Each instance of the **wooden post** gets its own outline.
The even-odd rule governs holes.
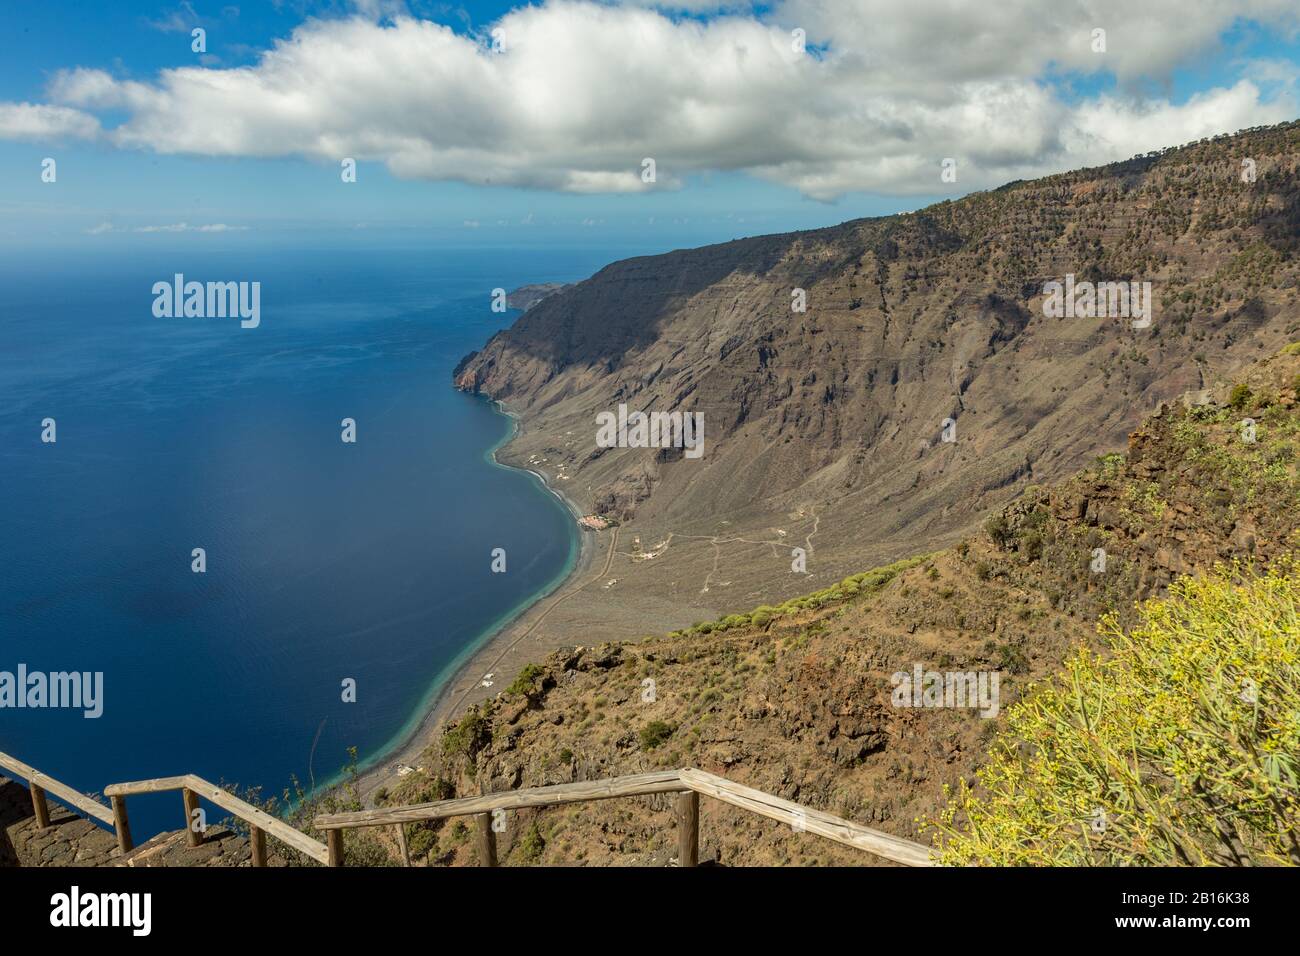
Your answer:
[[[50,826],[49,810],[44,789],[39,786],[34,782],[29,782],[29,786],[37,828],[42,829]]]
[[[327,831],[328,865],[332,867],[342,867],[344,860],[343,829],[332,829]]]
[[[698,863],[699,799],[699,794],[694,791],[686,791],[678,794],[676,808],[678,836],[678,866],[683,867],[695,867]]]
[[[125,798],[121,796],[112,796],[111,801],[115,830],[119,849],[122,854],[129,853],[133,848],[133,844],[126,809]]]
[[[260,828],[254,825],[250,825],[249,836],[250,847],[252,856],[252,867],[266,867],[266,847],[265,832]]]
[[[395,828],[397,838],[403,861],[403,864],[406,868],[411,866],[409,847],[406,836],[403,824],[397,824]]]
[[[182,788],[183,803],[185,808],[187,843],[189,847],[195,848],[201,845],[203,841],[203,835],[194,829],[195,821],[195,813],[199,808],[199,800],[198,795],[188,788]]]
[[[477,844],[480,866],[497,867],[496,839],[492,827],[492,815],[488,813],[475,814],[475,821],[477,833]]]

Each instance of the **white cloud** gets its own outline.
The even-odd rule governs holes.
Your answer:
[[[237,231],[245,231],[250,227],[244,226],[234,226],[221,223],[198,225],[191,225],[184,222],[174,224],[138,226],[132,230],[138,233],[183,233],[187,232],[214,233]]]
[[[1186,65],[1219,45],[1219,38],[1228,28],[1248,20],[1266,24],[1274,32],[1294,37],[1300,26],[1300,7],[1292,0],[999,0],[995,3],[954,0],[784,0],[776,6],[773,21],[807,30],[809,42],[829,43],[834,50],[860,58],[862,67],[882,83],[894,75],[901,86],[913,89],[925,82],[940,94],[944,84],[1002,76],[1033,77],[1050,68],[1084,73],[1113,72],[1122,83],[1144,77],[1165,78],[1177,66]],[[1093,52],[1092,30],[1105,29],[1106,52]]]
[[[1118,153],[1134,154],[1172,143],[1181,143],[1253,125],[1261,114],[1257,86],[1244,80],[1229,88],[1196,95],[1182,109],[1159,103],[1137,104],[1104,97],[1082,105],[1074,112],[1071,125],[1062,132],[1063,145],[1069,155],[1080,157],[1083,165],[1096,165],[1107,161]],[[1294,117],[1294,113],[1264,109],[1265,121],[1280,121]]]
[[[100,134],[100,122],[93,116],[72,108],[40,104],[0,102],[0,139],[47,141],[65,138],[92,139]]]
[[[1238,82],[1179,102],[1141,94],[1141,83],[1211,54],[1226,28],[1253,19],[1280,31],[1296,31],[1300,10],[1293,0],[1011,0],[996,4],[927,0],[787,0],[761,19],[736,2],[738,13],[705,20],[665,15],[657,9],[714,9],[728,5],[692,0],[617,6],[559,0],[514,10],[492,25],[504,52],[492,53],[490,36],[471,37],[414,18],[309,20],[250,67],[220,70],[195,66],[166,70],[152,83],[116,79],[103,71],[80,69],[58,74],[49,90],[66,123],[97,123],[85,110],[121,110],[127,119],[103,135],[120,147],[216,156],[301,156],[335,164],[343,156],[384,163],[398,176],[589,193],[674,188],[694,172],[738,169],[826,200],[853,189],[911,195],[940,193],[939,160],[955,157],[961,191],[1080,165],[1103,162],[1212,134],[1296,117],[1295,64],[1284,60],[1240,65]],[[1061,74],[1114,73],[1122,91],[1076,98],[1062,92]],[[818,53],[796,53],[789,30],[801,26]],[[1094,27],[1107,30],[1107,52],[1094,54],[1089,44]],[[656,160],[657,183],[641,181],[644,157]]]
[[[201,19],[190,2],[184,0],[176,8],[155,19],[146,19],[146,24],[151,28],[166,33],[190,33],[193,27],[200,25]]]

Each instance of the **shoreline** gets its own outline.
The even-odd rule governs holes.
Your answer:
[[[401,779],[397,769],[402,765],[417,766],[420,755],[436,740],[435,731],[450,718],[459,716],[468,705],[496,696],[509,680],[497,669],[512,651],[517,651],[553,605],[586,585],[580,582],[594,563],[597,533],[576,524],[584,511],[539,470],[502,463],[497,454],[517,438],[522,426],[521,418],[495,399],[492,404],[511,421],[511,432],[485,454],[496,466],[530,474],[563,505],[577,528],[577,553],[567,573],[467,649],[467,655],[450,663],[434,682],[442,682],[423,707],[425,711],[396,744],[384,748],[360,765],[357,782],[358,797],[369,807],[376,791]],[[481,687],[482,674],[494,673],[494,687]],[[340,782],[335,779],[319,789],[326,789]]]

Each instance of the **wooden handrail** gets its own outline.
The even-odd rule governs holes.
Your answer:
[[[5,753],[0,752],[0,768],[26,780],[32,795],[34,812],[38,827],[44,828],[49,825],[48,809],[45,798],[46,793],[54,796],[65,805],[110,826],[114,824],[114,817],[109,808],[102,803],[72,788]]]
[[[105,794],[113,798],[115,809],[122,801],[124,818],[124,798],[129,795],[181,790],[185,801],[187,830],[193,834],[191,812],[195,802],[192,797],[202,797],[249,824],[254,866],[265,865],[264,835],[269,834],[287,845],[322,864],[330,863],[330,854],[327,846],[313,839],[295,828],[213,784],[193,774],[114,784],[105,788]]]
[[[481,860],[495,866],[495,849],[488,826],[492,811],[543,807],[595,800],[662,793],[679,793],[676,810],[679,832],[679,865],[694,866],[698,850],[698,795],[703,795],[855,848],[907,866],[932,866],[929,847],[729,781],[714,774],[688,769],[639,774],[597,781],[555,785],[385,809],[381,809],[316,816],[314,826],[329,833],[331,847],[338,846],[340,857],[330,865],[341,864],[342,831],[349,828],[404,824],[469,815],[478,817]]]
[[[854,823],[824,812],[804,807],[798,804],[699,770],[683,769],[680,773],[681,780],[693,791],[806,831],[896,862],[911,866],[931,866],[932,862],[929,847]]]
[[[570,803],[683,791],[683,787],[677,771],[662,771],[601,780],[524,789],[406,806],[394,809],[379,809],[317,816],[313,823],[316,828],[326,830],[420,822],[504,810],[551,806]]]
[[[188,774],[169,777],[155,778],[142,781],[112,784],[104,788],[105,795],[111,797],[122,797],[149,793],[166,792],[181,789],[187,786]]]
[[[265,835],[269,834],[308,857],[329,866],[343,865],[343,833],[348,828],[397,825],[400,843],[405,841],[400,829],[404,824],[462,816],[475,816],[480,860],[487,866],[496,866],[496,849],[491,817],[492,811],[543,807],[616,798],[668,793],[677,793],[678,859],[680,866],[695,866],[698,853],[698,797],[702,795],[907,866],[933,866],[929,847],[848,821],[696,769],[651,772],[601,780],[547,786],[384,809],[320,815],[313,823],[327,834],[326,845],[230,793],[193,774],[113,784],[103,790],[113,803],[111,811],[99,802],[51,778],[7,754],[0,752],[0,768],[28,780],[38,827],[49,826],[45,794],[50,793],[69,806],[114,827],[123,854],[133,849],[125,804],[126,796],[178,790],[182,791],[191,846],[202,840],[193,829],[191,817],[200,796],[248,823],[254,866],[266,864]]]

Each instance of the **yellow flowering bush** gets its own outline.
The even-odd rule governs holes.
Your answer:
[[[1263,574],[1234,565],[1202,578],[1184,578],[1172,586],[1168,597],[1143,604],[1139,624],[1126,634],[1111,615],[1098,624],[1112,651],[1102,656],[1080,648],[1064,669],[1006,712],[1006,726],[995,738],[974,789],[963,782],[938,817],[924,824],[935,832],[940,862],[955,865],[1300,865],[1300,561],[1288,556]]]

